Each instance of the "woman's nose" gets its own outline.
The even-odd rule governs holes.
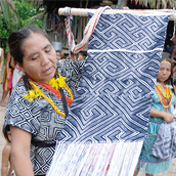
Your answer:
[[[47,55],[45,54],[43,54],[41,58],[41,66],[43,67],[47,65],[49,61],[49,59]]]
[[[166,74],[166,70],[164,68],[163,73],[164,74]]]

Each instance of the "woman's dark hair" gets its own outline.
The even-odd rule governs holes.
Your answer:
[[[10,126],[8,125],[5,127],[3,127],[2,131],[5,138],[9,143],[11,141],[9,140],[7,132],[10,131]]]
[[[50,42],[48,35],[40,28],[36,26],[32,25],[25,27],[14,32],[12,32],[8,39],[8,44],[10,52],[10,53],[13,57],[15,62],[17,62],[22,65],[23,63],[24,52],[23,49],[24,49],[23,46],[24,41],[30,37],[32,33],[37,33],[42,35],[48,39]],[[23,79],[26,90],[28,90],[32,89],[32,87],[29,83],[28,81],[28,77],[26,76],[27,75],[23,76]]]
[[[47,34],[40,28],[36,26],[32,25],[25,27],[16,31],[12,32],[8,39],[8,44],[10,52],[10,53],[13,57],[16,63],[17,61],[19,64],[23,64],[23,58],[24,54],[23,49],[23,44],[26,39],[30,37],[32,33],[37,33],[42,35],[48,39],[49,41],[49,38]]]

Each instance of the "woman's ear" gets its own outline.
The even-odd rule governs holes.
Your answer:
[[[16,62],[16,63],[22,72],[25,73],[25,71],[22,65],[18,62]]]

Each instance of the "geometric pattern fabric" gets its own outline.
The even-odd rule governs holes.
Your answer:
[[[134,15],[126,13],[122,14],[109,14],[103,13],[100,18],[90,39],[88,46],[88,52],[80,83],[68,116],[63,129],[58,138],[58,140],[64,142],[68,141],[91,142],[103,142],[123,140],[124,141],[133,141],[144,140],[147,134],[153,92],[161,59],[165,41],[167,25],[169,20],[169,15]]]

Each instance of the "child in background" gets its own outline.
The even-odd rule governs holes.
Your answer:
[[[4,136],[7,141],[7,143],[4,148],[2,152],[2,157],[1,172],[1,176],[15,176],[15,174],[12,166],[11,159],[11,134],[10,129],[8,126],[7,130],[6,132],[3,128],[3,132]],[[9,168],[9,164],[10,164],[10,168]],[[8,171],[8,167],[9,169]]]
[[[60,60],[65,58],[65,56],[63,52],[64,51],[60,51],[56,50],[56,56],[57,60]]]
[[[10,54],[10,52],[8,52],[7,55],[6,67],[4,72],[3,85],[3,93],[2,98],[0,104],[1,106],[5,107],[5,102],[4,102],[6,97],[9,91],[11,95],[12,87],[12,79],[13,71],[15,67],[14,59],[13,58]]]
[[[164,160],[156,157],[152,155],[152,149],[158,133],[160,126],[163,121],[170,123],[175,119],[175,114],[174,116],[171,112],[171,105],[174,105],[176,102],[176,98],[172,90],[173,88],[171,85],[171,74],[172,76],[171,60],[167,58],[165,58],[161,60],[161,62],[160,67],[158,73],[156,85],[154,91],[153,99],[150,114],[149,124],[148,131],[148,138],[145,139],[142,150],[140,155],[138,164],[137,169],[134,174],[134,176],[137,176],[139,170],[145,173],[146,176],[152,176],[155,174],[162,173],[169,169],[171,164],[171,159],[169,160]]]

